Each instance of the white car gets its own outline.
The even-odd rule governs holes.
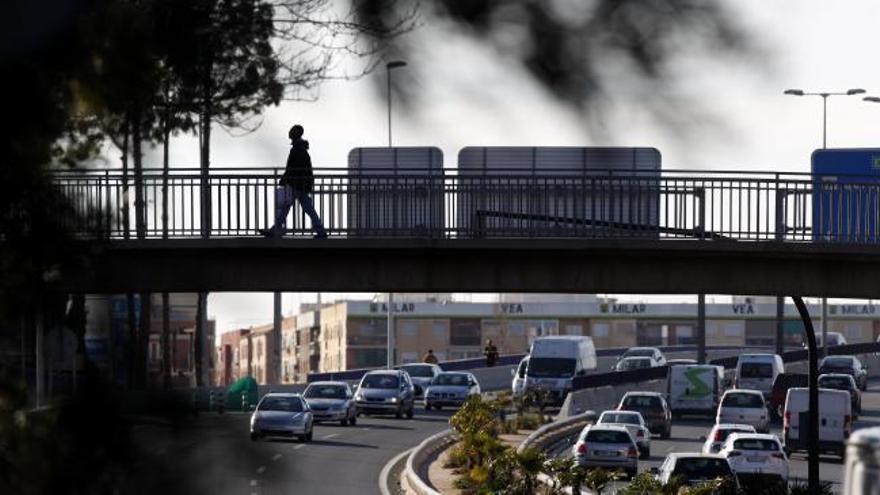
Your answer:
[[[304,442],[311,442],[313,435],[313,420],[312,413],[307,403],[300,394],[282,393],[268,393],[260,400],[251,416],[250,425],[250,438],[255,441],[264,438],[276,437],[281,438],[290,438],[297,436]]]
[[[733,433],[727,439],[719,452],[728,462],[736,474],[740,484],[746,487],[766,487],[768,483],[775,483],[786,488],[789,476],[789,462],[781,443],[775,435],[769,434],[745,433]]]
[[[512,393],[514,397],[521,397],[525,391],[527,367],[528,367],[529,356],[527,354],[520,362],[516,369],[511,369],[512,381]]]
[[[716,424],[731,423],[753,425],[758,432],[768,433],[769,425],[769,416],[763,393],[755,390],[734,389],[726,391],[723,396],[719,405],[716,416]]]
[[[661,366],[653,357],[639,357],[627,357],[623,358],[617,362],[614,368],[614,371],[626,371],[651,368]]]
[[[640,458],[646,458],[650,457],[650,432],[642,416],[639,412],[631,411],[604,411],[598,419],[597,424],[608,425],[618,425],[626,428],[636,443],[640,454]]]
[[[708,454],[715,454],[719,451],[730,434],[735,433],[756,433],[755,429],[752,425],[740,424],[723,424],[718,424],[714,425],[706,439],[701,452]]]

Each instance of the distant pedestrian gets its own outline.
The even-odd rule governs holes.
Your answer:
[[[258,232],[267,237],[282,237],[286,230],[286,218],[295,201],[298,201],[304,212],[310,219],[317,238],[323,238],[327,236],[321,220],[318,214],[315,210],[313,201],[309,194],[313,192],[314,186],[314,180],[308,142],[302,138],[305,129],[299,124],[292,126],[288,135],[291,141],[291,147],[288,158],[285,171],[275,192],[276,213],[274,225],[268,229],[262,229]]]
[[[490,338],[486,343],[484,350],[484,355],[486,358],[486,367],[494,367],[497,361],[498,357],[498,350]]]
[[[434,364],[438,364],[438,360],[432,349],[429,349],[423,358],[423,363]]]

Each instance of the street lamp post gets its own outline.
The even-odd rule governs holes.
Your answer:
[[[398,68],[404,67],[408,64],[404,61],[398,60],[389,62],[386,65],[387,96],[388,124],[388,148],[392,147],[392,118],[391,95],[391,70]]]
[[[818,435],[819,426],[818,417],[818,390],[817,353],[815,338],[815,332],[810,321],[808,310],[800,297],[793,297],[795,303],[804,323],[805,331],[808,347],[809,374],[808,379],[809,392],[808,439],[808,489],[809,493],[818,493],[819,480]],[[842,92],[808,92],[798,89],[789,89],[784,91],[784,95],[801,96],[820,96],[823,101],[823,136],[822,149],[827,148],[827,101],[830,96],[851,96],[865,93],[864,89],[855,88]],[[822,345],[821,350],[823,356],[827,340],[827,298],[822,297]]]

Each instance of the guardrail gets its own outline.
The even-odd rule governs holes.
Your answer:
[[[310,373],[307,377],[307,382],[340,380],[345,381],[352,381],[359,380],[366,372],[377,369],[384,369],[384,367],[376,367],[332,372]],[[486,367],[486,361],[484,357],[439,362],[439,366],[445,371],[459,371],[477,369]],[[511,354],[499,356],[496,366],[504,366],[517,365],[526,354]],[[677,346],[659,346],[660,350],[665,353],[696,352],[698,346],[692,345],[679,345]],[[630,347],[618,347],[616,348],[604,348],[596,349],[597,358],[606,357],[617,357]],[[723,346],[707,346],[707,350],[741,350],[742,346],[725,345]],[[757,348],[761,346],[750,346]]]
[[[575,377],[572,384],[572,390],[580,390],[608,386],[613,386],[659,379],[665,379],[668,373],[668,365],[643,369],[608,372]],[[867,343],[827,347],[830,354],[857,354],[880,353],[880,343]],[[782,354],[783,362],[790,362],[803,361],[807,360],[807,353],[806,349],[786,352]],[[738,355],[729,357],[712,359],[709,364],[724,366],[729,369],[735,367],[738,359]]]
[[[410,488],[419,495],[440,495],[433,487],[418,474],[421,468],[430,457],[436,453],[446,448],[457,440],[457,436],[454,430],[449,429],[438,433],[429,437],[416,447],[412,451],[407,458],[403,474]]]
[[[315,169],[312,198],[329,236],[347,238],[418,238],[441,239],[484,238],[679,239],[799,242],[825,242],[877,245],[880,239],[880,182],[868,177],[836,182],[839,177],[751,172],[650,171],[492,170],[445,169],[436,171]],[[144,238],[206,238],[254,236],[274,223],[278,182],[283,172],[276,169],[214,169],[206,173],[190,169],[157,170],[148,168],[135,175],[116,170],[54,173],[54,183],[73,200],[73,212],[65,217],[72,230],[84,236],[101,236],[113,239]],[[305,238],[313,234],[299,205],[288,219],[288,235]]]

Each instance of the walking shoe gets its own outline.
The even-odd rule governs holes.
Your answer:
[[[282,236],[282,233],[278,229],[270,228],[268,229],[258,229],[258,233],[265,237],[270,238],[277,238]]]

